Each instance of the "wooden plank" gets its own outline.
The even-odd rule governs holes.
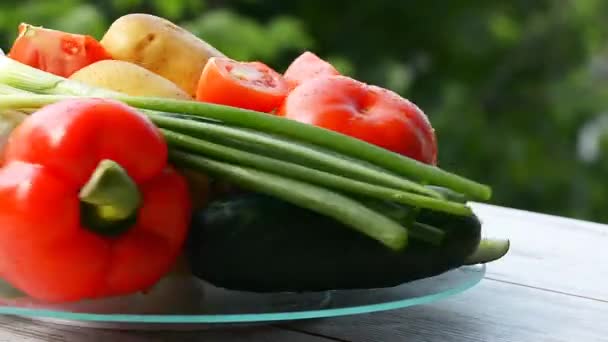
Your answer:
[[[487,277],[566,293],[608,301],[608,287],[606,283],[608,274],[608,226],[599,224],[522,211],[479,204],[473,204],[474,210],[482,220],[485,234],[498,237],[507,237],[511,239],[511,250],[503,259],[487,265]]]
[[[327,342],[331,340],[302,333],[284,330],[268,326],[246,327],[222,330],[218,329],[194,331],[184,331],[176,332],[170,331],[136,332],[86,328],[42,323],[26,319],[6,317],[1,317],[0,322],[0,342],[9,341],[46,342],[78,342],[82,341],[93,342],[131,342],[164,341],[195,342],[199,341],[210,342],[248,342],[252,341],[269,342]]]
[[[128,333],[131,336],[145,337],[145,341],[154,341],[205,342],[287,342],[332,342],[333,340],[304,333],[285,330],[272,327],[260,327],[256,328],[236,328],[232,330],[220,331],[178,332],[142,333]],[[123,342],[122,340],[115,340],[112,342]],[[125,342],[132,342],[127,340]]]
[[[529,342],[533,341],[554,342],[608,342],[608,325],[604,323],[608,315],[608,303],[490,280],[485,280],[476,287],[462,294],[437,303],[387,312],[297,323],[285,327],[291,331],[305,331],[346,341],[361,342],[434,341],[469,342]]]

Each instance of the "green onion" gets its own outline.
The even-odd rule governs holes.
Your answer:
[[[185,132],[207,138],[211,137],[218,139],[224,144],[228,143],[232,140],[240,142],[248,142],[260,146],[264,146],[276,152],[281,152],[302,164],[327,171],[350,177],[367,182],[407,191],[412,191],[438,198],[443,197],[433,190],[411,181],[368,166],[364,164],[342,158],[336,155],[293,142],[268,135],[242,129],[204,122],[188,120],[153,114],[148,114],[153,122],[160,127],[166,128],[174,131]]]
[[[332,218],[380,242],[393,250],[402,250],[407,246],[408,238],[407,230],[398,223],[370,209],[358,202],[340,194],[314,185],[253,169],[216,161],[211,159],[178,151],[170,150],[170,158],[173,163],[195,169],[228,181],[243,188],[277,197],[285,201]]]
[[[314,144],[356,158],[363,160],[403,176],[436,185],[444,186],[468,195],[475,199],[488,200],[491,196],[491,189],[487,186],[427,164],[422,163],[415,160],[352,137],[319,127],[267,114],[221,105],[200,102],[144,97],[117,96],[117,99],[137,108],[147,109],[156,111],[177,113],[200,116],[205,118],[216,119],[228,124],[280,135]]]
[[[480,242],[475,252],[474,252],[465,260],[465,264],[469,265],[487,263],[497,260],[501,258],[509,252],[510,246],[510,239],[487,238],[483,238]]]
[[[445,236],[445,232],[438,228],[430,225],[415,221],[419,209],[405,207],[386,201],[380,201],[370,198],[358,198],[359,201],[369,208],[400,223],[409,229],[409,234],[411,238],[426,242],[436,246],[440,246]]]
[[[334,153],[324,153],[320,150],[265,134],[206,122],[189,120],[171,116],[147,112],[148,116],[159,126],[173,130],[211,136],[228,142],[230,138],[239,141],[249,141],[255,144],[267,146],[277,151],[282,151],[289,155],[319,166],[329,171],[338,172],[343,175],[355,177],[360,180],[408,191],[412,191],[438,198],[444,198],[431,187],[426,187],[406,179],[384,172],[374,167],[366,167],[366,164],[356,162],[351,159],[338,158]],[[49,95],[14,95],[0,97],[0,108],[40,107],[61,100],[75,98],[71,96]]]
[[[182,132],[184,131],[201,135],[214,137],[222,140],[233,139],[240,141],[248,141],[258,145],[267,146],[277,151],[281,151],[304,162],[344,175],[386,186],[408,191],[412,191],[438,198],[443,197],[434,190],[423,186],[407,179],[402,178],[353,160],[341,158],[332,153],[326,152],[265,134],[236,128],[198,121],[184,119],[147,112],[148,116],[159,126]],[[13,96],[1,96],[0,101],[0,108],[40,107],[63,99],[74,98],[70,96],[46,95],[15,95]]]
[[[414,191],[438,198],[443,197],[431,189],[406,179],[384,172],[373,167],[369,167],[364,164],[341,158],[329,153],[324,153],[317,149],[312,148],[283,139],[275,138],[269,135],[241,129],[204,122],[188,120],[154,113],[146,113],[158,126],[182,132],[184,131],[201,135],[214,137],[222,140],[233,139],[240,141],[248,141],[258,145],[267,146],[277,151],[281,151],[304,162],[344,175],[386,186],[403,190]],[[16,95],[0,97],[0,108],[40,107],[64,99],[74,98],[70,96],[46,95]]]
[[[216,159],[252,167],[256,169],[315,184],[341,191],[358,194],[380,199],[389,200],[408,205],[449,213],[468,216],[472,214],[471,209],[465,205],[444,200],[422,196],[362,182],[288,162],[271,158],[224,146],[167,130],[161,129],[170,146],[183,150],[187,150]]]
[[[121,93],[115,92],[107,89],[90,86],[78,81],[64,78],[29,66],[4,56],[0,56],[0,83],[34,93],[66,95],[109,97],[121,95]]]
[[[440,246],[445,236],[445,232],[440,229],[433,226],[415,221],[408,227],[410,236],[415,239],[429,243],[436,246]]]
[[[34,95],[34,94],[27,91],[9,86],[5,84],[0,83],[0,95],[8,95],[21,94],[25,95],[27,94]]]

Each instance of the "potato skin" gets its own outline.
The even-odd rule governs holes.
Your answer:
[[[136,13],[123,16],[117,19],[109,28],[100,42],[114,59],[132,62],[168,79],[180,87],[194,98],[198,81],[205,64],[210,57],[225,57],[225,55],[212,46],[186,30],[163,18],[147,14]]]
[[[183,90],[167,79],[133,63],[117,60],[103,60],[84,67],[69,77],[70,79],[79,81],[89,85],[104,88],[134,96],[153,96],[185,100],[193,99]]]

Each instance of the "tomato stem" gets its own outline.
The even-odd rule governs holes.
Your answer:
[[[117,163],[108,159],[101,161],[88,181],[81,190],[79,194],[79,199],[83,204],[87,204],[94,210],[93,214],[99,222],[94,225],[104,227],[108,226],[114,228],[112,223],[121,223],[128,220],[136,214],[141,202],[141,195],[137,186],[124,169]],[[86,217],[91,217],[91,215],[86,215]]]

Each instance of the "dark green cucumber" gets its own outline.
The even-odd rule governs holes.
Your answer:
[[[187,249],[187,253],[195,275],[219,287],[236,290],[256,292],[293,292],[390,287],[414,280],[439,274],[464,264],[466,258],[476,250],[481,236],[481,224],[475,216],[465,217],[425,211],[420,211],[416,221],[445,230],[446,234],[440,246],[434,246],[424,242],[412,240],[405,251],[395,252],[360,233],[342,227],[332,219],[268,196],[257,194],[248,194],[214,202],[195,215]]]

